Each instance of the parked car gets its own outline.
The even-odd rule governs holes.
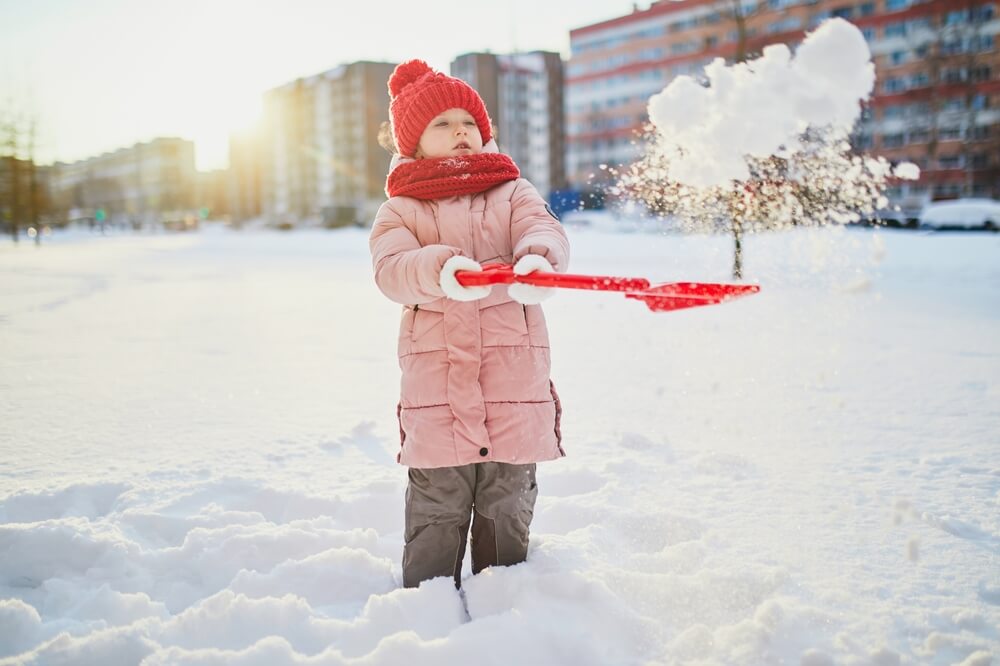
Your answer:
[[[932,202],[926,205],[920,215],[920,227],[942,230],[958,230],[981,229],[996,231],[1000,230],[1000,201],[984,198],[966,198],[962,199]]]
[[[855,223],[862,226],[875,226],[895,228],[917,228],[918,222],[919,211],[915,212],[897,207],[877,210],[866,216],[863,216]]]

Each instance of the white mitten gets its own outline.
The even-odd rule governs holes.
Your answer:
[[[477,271],[481,272],[482,268],[480,264],[472,259],[461,255],[454,255],[445,262],[441,271],[439,283],[448,298],[458,301],[474,301],[488,296],[491,291],[491,285],[475,286],[466,287],[460,284],[455,276],[456,272],[462,270]]]
[[[555,288],[540,287],[522,283],[514,283],[508,286],[508,292],[512,299],[523,304],[537,304],[554,294]],[[522,257],[512,268],[515,275],[526,275],[535,271],[554,272],[553,268],[547,259],[537,254],[529,254]]]

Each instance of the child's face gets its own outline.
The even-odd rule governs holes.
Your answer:
[[[481,134],[475,120],[469,112],[460,108],[452,108],[440,114],[431,120],[421,137],[414,157],[420,159],[477,154],[481,152],[483,146]]]

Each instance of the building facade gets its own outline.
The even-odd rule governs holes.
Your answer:
[[[536,51],[504,55],[476,53],[459,55],[451,64],[450,74],[467,82],[480,93],[497,128],[498,144],[518,165],[524,177],[531,181],[543,196],[565,187],[564,67],[559,53]]]
[[[909,216],[915,216],[927,201],[971,196],[1000,198],[1000,34],[1000,20],[995,2],[942,1],[913,3],[902,0],[885,0],[882,13],[855,20],[870,39],[877,70],[876,91],[855,136],[855,144],[862,150],[875,152],[893,161],[909,160],[921,167],[922,177],[918,182],[904,182],[890,189],[890,198]]]
[[[194,145],[191,141],[175,138],[161,138],[73,163],[58,162],[52,166],[49,184],[54,212],[65,217],[93,217],[98,210],[110,221],[137,224],[150,224],[158,222],[162,215],[191,210],[196,204],[197,190]]]
[[[377,142],[378,127],[389,118],[387,81],[396,63],[354,62],[304,79],[300,79],[265,93],[261,141],[264,163],[262,177],[264,215],[275,223],[318,223],[328,226],[369,223],[384,198],[384,184],[390,156]]]
[[[928,199],[968,195],[1000,195],[997,171],[1000,167],[1000,54],[997,41],[1000,30],[995,1],[983,0],[665,0],[623,16],[571,31],[571,57],[567,66],[567,171],[572,186],[585,189],[601,182],[603,165],[628,164],[639,156],[637,133],[648,120],[646,102],[679,74],[700,75],[704,66],[719,56],[731,62],[754,57],[769,43],[786,43],[795,47],[809,31],[829,17],[842,17],[858,25],[868,42],[876,65],[877,86],[854,135],[857,149],[884,155],[892,161],[911,159],[923,168],[920,181],[892,188],[892,200],[908,208]]]
[[[264,157],[260,127],[255,127],[249,130],[231,134],[229,138],[229,169],[226,183],[228,211],[231,223],[237,224],[261,217],[263,210],[263,184]]]

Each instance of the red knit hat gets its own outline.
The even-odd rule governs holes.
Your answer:
[[[464,81],[433,70],[423,60],[411,60],[397,66],[388,81],[391,123],[396,148],[403,156],[413,156],[421,137],[431,120],[441,113],[452,108],[461,108],[469,112],[476,121],[484,144],[492,138],[491,122],[483,101],[477,92]]]

